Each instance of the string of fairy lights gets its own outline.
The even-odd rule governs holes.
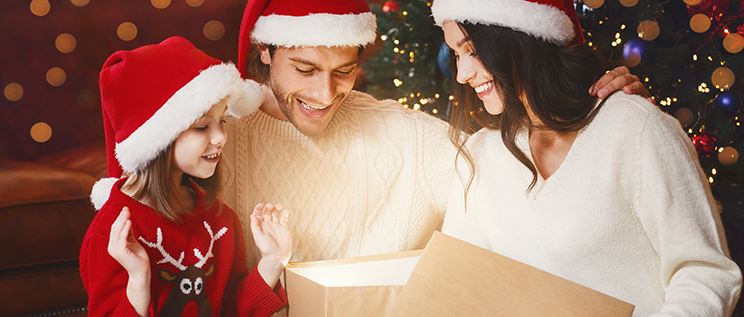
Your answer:
[[[61,32],[55,37],[54,44],[59,59],[63,59],[65,55],[74,53],[78,46],[78,38],[70,32]],[[133,21],[122,21],[111,28],[111,32],[122,42],[130,42],[136,39],[141,33],[138,27]],[[53,129],[49,123],[41,121],[32,124],[28,131],[28,136],[37,143],[44,143],[52,139]],[[58,88],[64,86],[68,78],[67,71],[58,65],[51,65],[45,73],[45,81],[51,88]],[[202,33],[206,39],[213,41],[220,41],[225,35],[225,26],[220,20],[209,20],[202,26]],[[13,103],[22,102],[25,92],[24,83],[17,81],[12,81],[4,84],[3,94],[6,100]],[[53,7],[49,0],[30,0],[28,7],[28,16],[45,17],[53,13]],[[151,6],[157,10],[165,10],[172,5],[172,0],[150,0]],[[77,8],[89,7],[91,0],[69,0],[70,4]],[[204,4],[206,0],[183,0],[189,7],[198,8]],[[54,2],[55,7],[65,5],[61,2]],[[82,11],[78,14],[94,14],[89,11]],[[33,59],[33,54],[28,56]],[[69,10],[64,13],[69,14]]]

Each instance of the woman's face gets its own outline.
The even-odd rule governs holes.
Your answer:
[[[456,60],[457,81],[461,84],[471,86],[482,101],[487,112],[493,115],[499,114],[503,112],[503,104],[500,98],[496,92],[492,76],[489,71],[485,68],[476,54],[474,46],[470,39],[455,21],[446,21],[442,26],[446,43],[454,52]]]

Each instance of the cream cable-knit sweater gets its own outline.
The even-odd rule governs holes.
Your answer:
[[[221,164],[225,181],[224,202],[235,209],[249,229],[248,216],[258,202],[282,203],[290,212],[290,229],[293,235],[293,262],[339,258],[423,248],[435,229],[440,228],[447,200],[449,183],[454,171],[454,148],[448,139],[446,123],[425,113],[404,109],[400,104],[390,100],[380,101],[360,92],[353,92],[340,108],[322,136],[311,138],[300,133],[290,122],[278,120],[260,111],[228,126],[228,140]],[[254,264],[259,255],[248,235],[249,264]]]
[[[503,144],[499,131],[482,130],[473,135],[467,143],[476,162],[476,177],[468,194],[467,212],[464,212],[462,181],[454,181],[443,230],[448,233],[636,305],[634,316],[727,316],[731,314],[741,289],[741,271],[727,256],[727,248],[717,209],[691,143],[675,119],[663,113],[640,97],[619,93],[610,98],[590,125],[581,130],[560,168],[546,181],[541,180],[529,194],[526,189],[532,177],[528,170],[513,157]],[[518,146],[530,156],[527,132],[518,137]],[[458,173],[465,179],[469,172],[466,166],[458,162]]]

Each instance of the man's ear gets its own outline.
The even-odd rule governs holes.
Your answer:
[[[258,48],[261,62],[266,65],[270,65],[271,63],[271,55],[269,51],[269,47],[266,45],[258,45]]]

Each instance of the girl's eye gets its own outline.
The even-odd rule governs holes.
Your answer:
[[[198,130],[205,130],[209,127],[207,126],[195,126],[194,128]]]

